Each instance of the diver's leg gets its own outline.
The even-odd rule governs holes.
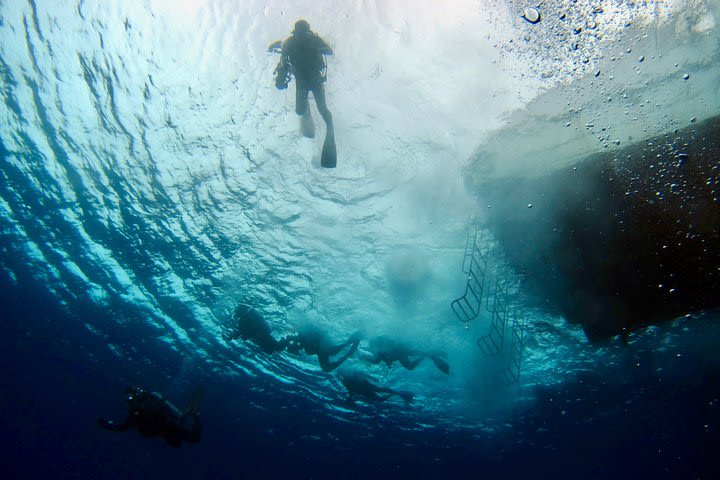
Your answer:
[[[414,370],[424,359],[426,355],[420,355],[413,360],[411,360],[409,355],[398,360],[406,369],[410,370]]]
[[[359,344],[359,338],[351,347],[347,352],[338,359],[334,361],[330,360],[328,354],[322,355],[325,359],[326,367],[323,367],[323,371],[329,372],[337,368],[343,363],[351,356],[355,353],[358,348]],[[322,361],[320,365],[322,366]]]
[[[334,355],[338,353],[346,347],[350,345],[354,345],[355,350],[358,348],[362,335],[360,331],[356,331],[349,339],[344,342],[333,347],[328,348],[327,350],[330,355]]]
[[[437,355],[429,355],[429,357],[440,371],[448,375],[449,375],[450,371],[450,367],[447,361],[444,360],[444,359]]]
[[[326,358],[328,370],[323,369],[328,372],[333,370],[339,366],[357,351],[360,341],[360,335],[356,333],[349,340],[338,346],[330,349],[328,353],[324,354],[325,358]],[[329,359],[329,355],[335,354],[343,348],[347,346],[348,344],[352,344],[349,350],[338,359],[334,361]]]
[[[296,112],[300,117],[300,130],[302,135],[309,138],[314,138],[315,134],[315,128],[308,102],[309,89],[304,86],[301,82],[296,82]]]
[[[114,431],[124,431],[128,430],[132,423],[133,417],[129,416],[124,422],[120,423],[114,422],[111,420],[104,418],[100,418],[96,421],[101,427],[107,430]]]
[[[308,96],[309,90],[303,86],[296,82],[296,113],[301,116],[305,114],[308,109]]]
[[[335,168],[337,165],[337,149],[335,141],[333,121],[332,116],[328,108],[326,103],[324,86],[321,82],[313,88],[313,95],[315,99],[317,108],[324,120],[326,125],[326,132],[321,154],[321,158],[320,165],[325,168]]]
[[[387,394],[386,400],[394,395],[401,397],[405,401],[409,403],[412,402],[414,396],[411,392],[395,390],[387,387],[382,387],[378,386],[377,389],[378,392],[382,392]]]
[[[330,372],[334,370],[342,364],[354,351],[352,350],[339,359],[333,362],[327,354],[318,354],[319,363],[321,367],[324,372]]]
[[[376,393],[377,392],[379,392],[388,394],[392,396],[393,395],[397,394],[397,391],[389,387],[375,386]]]
[[[325,94],[324,85],[321,83],[312,89],[314,99],[319,112],[326,124],[328,133],[329,134],[334,136],[334,130],[333,125],[332,116],[327,106]]]

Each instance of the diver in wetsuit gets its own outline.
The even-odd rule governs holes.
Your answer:
[[[284,340],[278,340],[273,337],[269,326],[266,320],[254,309],[246,305],[239,305],[235,310],[232,317],[235,323],[232,328],[223,331],[222,336],[228,342],[232,340],[239,339],[250,341],[259,347],[264,352],[268,354],[283,351],[288,343]]]
[[[424,352],[410,347],[400,341],[383,336],[379,336],[372,339],[369,344],[372,356],[366,359],[371,363],[376,364],[383,362],[389,367],[394,363],[398,362],[404,367],[409,370],[413,370],[426,358],[430,358],[438,369],[445,374],[449,374],[449,365],[441,356],[445,354],[438,352]]]
[[[145,438],[160,436],[172,447],[180,447],[182,442],[195,443],[200,442],[201,432],[201,427],[197,410],[200,402],[201,390],[196,390],[186,410],[182,412],[157,392],[149,392],[137,387],[128,387],[126,391],[128,404],[128,415],[124,422],[120,423],[104,418],[99,418],[98,423],[102,428],[112,431],[125,431],[131,428],[136,428]],[[190,416],[194,417],[191,427],[185,426],[185,420]]]
[[[408,403],[412,402],[414,394],[410,392],[396,390],[378,385],[371,381],[371,377],[363,372],[354,370],[345,372],[340,376],[341,382],[348,392],[347,402],[352,402],[358,397],[362,397],[363,400],[373,402],[382,402],[387,400],[394,396],[398,396]]]
[[[291,36],[282,42],[275,42],[267,49],[272,52],[280,51],[281,58],[275,70],[275,84],[278,89],[286,89],[292,76],[296,79],[296,113],[301,116],[301,129],[304,136],[314,138],[315,132],[311,114],[308,105],[308,93],[312,92],[318,110],[325,122],[327,131],[321,158],[321,166],[329,168],[336,167],[337,157],[332,116],[327,106],[324,85],[327,79],[327,68],[324,56],[333,54],[333,50],[326,42],[310,29],[309,23],[304,20],[298,20],[295,25]]]
[[[335,345],[328,335],[317,327],[312,325],[305,325],[299,329],[297,334],[287,337],[282,341],[287,342],[287,351],[294,353],[298,353],[303,350],[310,355],[317,355],[321,369],[326,372],[334,370],[355,353],[358,348],[362,336],[360,332],[356,332],[347,340],[339,344]],[[346,352],[334,361],[331,357],[337,355],[345,348],[349,348]]]

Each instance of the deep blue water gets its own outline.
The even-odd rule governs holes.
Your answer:
[[[0,3],[0,373],[0,477],[5,478],[598,478],[712,479],[720,477],[720,313],[698,312],[599,345],[588,343],[577,325],[528,307],[521,375],[513,386],[487,380],[497,361],[478,352],[475,341],[488,330],[487,313],[465,327],[448,307],[466,285],[460,267],[466,235],[484,222],[484,210],[462,173],[472,152],[486,152],[500,167],[486,169],[481,158],[474,177],[529,170],[544,175],[578,155],[614,147],[616,141],[662,133],[718,113],[718,2],[619,2],[545,1],[542,22],[532,26],[519,16],[526,4],[509,0],[496,9],[479,0],[451,4],[353,1],[248,2],[12,0]],[[347,364],[373,374],[380,383],[415,392],[416,402],[348,405],[336,375],[321,373],[314,357],[283,354],[268,357],[245,342],[225,343],[220,334],[238,302],[251,303],[268,318],[277,337],[291,332],[299,321],[318,321],[337,339],[361,328],[367,335],[395,333],[423,347],[446,351],[452,372],[447,378],[426,362],[413,372],[371,366],[356,354]],[[328,99],[335,116],[340,158],[336,171],[318,168],[322,124],[314,141],[297,136],[293,90],[275,91],[271,74],[276,58],[265,51],[302,14],[336,47],[329,64]],[[159,391],[181,407],[195,387],[203,387],[202,442],[177,449],[134,432],[114,433],[98,428],[97,417],[124,418],[126,385]],[[491,236],[480,247],[502,259]],[[495,142],[483,143],[493,129],[503,127]],[[550,95],[527,106],[546,88]]]
[[[134,431],[120,434],[103,431],[94,423],[97,416],[124,416],[122,388],[140,379],[151,388],[167,392],[172,387],[157,367],[171,368],[180,359],[166,351],[146,352],[153,364],[118,361],[95,337],[72,322],[36,282],[28,281],[26,288],[15,287],[3,279],[1,310],[5,332],[1,339],[2,387],[0,414],[2,433],[2,468],[13,478],[147,478],[153,476],[187,478],[368,478],[443,478],[447,475],[480,475],[491,478],[537,476],[549,478],[714,478],[718,474],[717,447],[720,437],[720,381],[718,370],[691,352],[659,383],[653,367],[636,368],[632,374],[598,364],[596,370],[570,379],[558,387],[536,389],[537,402],[531,408],[519,409],[507,420],[513,426],[498,435],[465,428],[423,428],[401,418],[392,419],[394,406],[378,406],[376,413],[359,417],[356,424],[330,419],[314,398],[288,398],[269,379],[252,382],[263,391],[251,390],[246,382],[232,381],[220,375],[206,374],[188,379],[188,385],[176,385],[169,396],[180,403],[191,384],[204,384],[205,396],[202,417],[204,432],[202,443],[174,449],[157,439],[144,439]],[[86,316],[104,315],[101,311],[89,306]],[[644,358],[628,353],[628,362],[644,362]]]

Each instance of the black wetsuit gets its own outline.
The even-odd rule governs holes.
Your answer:
[[[324,55],[333,55],[332,48],[321,38],[310,30],[299,33],[295,33],[283,42],[281,53],[281,65],[290,65],[290,70],[296,79],[296,113],[304,116],[308,105],[308,92],[312,91],[319,112],[326,123],[329,133],[333,135],[332,115],[327,107],[323,83],[326,81],[326,67]]]
[[[272,353],[280,351],[284,349],[285,343],[277,340],[272,336],[270,327],[266,320],[254,309],[245,305],[239,305],[232,316],[235,322],[234,329],[223,333],[223,336],[226,340],[239,339],[250,341],[255,344],[266,353]]]
[[[125,431],[132,427],[137,429],[144,437],[154,437],[159,436],[166,440],[172,447],[179,447],[183,442],[196,443],[200,441],[201,433],[201,428],[198,416],[195,412],[192,426],[188,428],[183,423],[187,415],[183,415],[177,408],[159,394],[155,392],[148,392],[141,390],[135,390],[128,395],[128,416],[124,422],[118,423],[102,418],[98,420],[99,425],[105,429],[113,431]]]
[[[292,72],[295,77],[298,87],[305,90],[311,90],[326,81],[324,55],[332,55],[333,52],[330,46],[321,38],[312,32],[309,31],[300,33],[294,34],[283,42],[281,53],[284,61],[288,62],[291,66]]]

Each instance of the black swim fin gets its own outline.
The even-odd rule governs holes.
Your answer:
[[[322,150],[321,159],[321,166],[325,168],[335,168],[337,163],[337,154],[335,141],[333,133],[327,133],[325,139]]]
[[[197,414],[199,410],[200,406],[202,402],[203,392],[203,387],[198,387],[193,390],[190,399],[182,415],[183,419],[188,416]]]
[[[430,358],[438,369],[447,375],[449,375],[450,367],[448,363],[443,359],[438,356],[434,355],[432,355],[428,358]]]

